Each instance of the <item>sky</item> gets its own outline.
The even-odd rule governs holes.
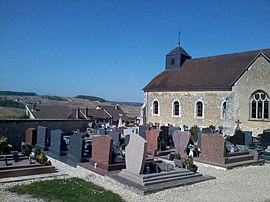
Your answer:
[[[259,49],[270,48],[270,0],[131,0],[0,0],[0,90],[35,92],[40,95],[54,95],[68,97],[73,97],[79,95],[88,95],[97,96],[112,101],[120,101],[143,102],[143,89],[154,77],[165,69],[165,55],[177,46],[178,38],[178,32],[181,31],[180,44],[194,58],[205,57]]]

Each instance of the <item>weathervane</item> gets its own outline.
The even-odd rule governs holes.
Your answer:
[[[180,46],[180,38],[181,32],[179,30],[178,35],[178,44],[176,45]]]

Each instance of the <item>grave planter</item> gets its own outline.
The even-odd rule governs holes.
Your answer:
[[[187,169],[191,171],[196,173],[198,168],[196,165],[192,165],[191,167],[187,167]]]

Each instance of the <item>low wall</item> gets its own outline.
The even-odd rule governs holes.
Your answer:
[[[25,142],[25,133],[26,129],[31,128],[36,128],[37,130],[37,126],[42,126],[47,127],[49,131],[51,130],[60,129],[65,133],[70,133],[78,129],[81,131],[85,131],[88,126],[89,120],[0,120],[0,136],[4,136],[8,137],[9,141],[13,146],[13,150],[19,150],[21,146],[21,142]]]

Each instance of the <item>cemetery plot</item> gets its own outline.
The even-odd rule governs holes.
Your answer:
[[[199,173],[192,172],[186,169],[182,168],[178,168],[173,165],[169,163],[165,163],[161,161],[157,162],[153,161],[150,163],[146,163],[147,141],[138,135],[131,135],[129,143],[126,149],[126,168],[117,174],[108,174],[109,179],[114,180],[122,184],[127,188],[138,193],[142,194],[146,194],[162,190],[167,188],[186,185],[211,179],[215,179],[209,176],[205,176]]]
[[[250,153],[244,149],[241,151],[238,150],[242,147],[238,145],[238,147],[231,143],[225,140],[223,136],[218,133],[214,133],[216,134],[203,134],[202,137],[202,144],[201,153],[200,157],[195,159],[196,161],[215,166],[222,167],[226,169],[231,169],[235,167],[251,165],[261,165],[265,162],[261,160],[259,160],[259,157],[257,153]],[[244,142],[243,138],[236,138],[238,137],[240,133],[235,137],[232,140],[238,143],[244,143]]]

